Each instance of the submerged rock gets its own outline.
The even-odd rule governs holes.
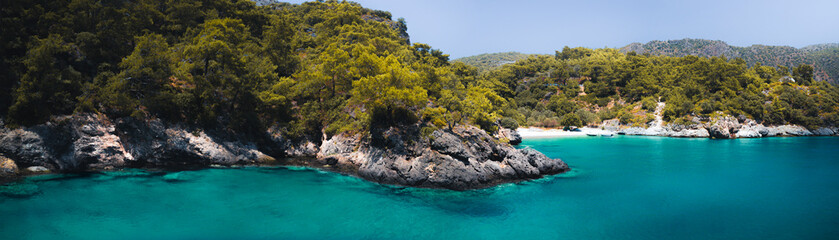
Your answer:
[[[25,198],[33,196],[40,193],[40,189],[36,184],[28,182],[16,182],[18,183],[13,183],[6,185],[0,185],[0,194],[8,197],[19,198]]]
[[[197,179],[199,176],[195,173],[191,171],[180,171],[182,172],[178,172],[168,173],[163,176],[162,175],[162,180],[169,182],[180,182],[191,181]]]

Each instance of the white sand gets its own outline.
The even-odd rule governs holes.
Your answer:
[[[564,137],[587,136],[586,134],[591,133],[599,135],[602,134],[606,134],[610,133],[615,134],[614,132],[608,131],[603,130],[595,128],[588,128],[586,127],[580,128],[581,132],[564,131],[561,129],[548,129],[533,127],[526,128],[519,128],[516,130],[522,138],[543,138]]]

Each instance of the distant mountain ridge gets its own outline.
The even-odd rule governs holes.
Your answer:
[[[716,40],[694,39],[680,39],[682,40],[652,41],[645,44],[633,43],[619,49],[623,53],[635,52],[641,54],[646,54],[680,57],[688,55],[692,55],[704,57],[723,56],[730,58],[742,58],[751,66],[757,63],[769,66],[785,66],[791,69],[800,64],[809,64],[814,66],[815,80],[839,83],[839,43],[820,44],[807,46],[800,49],[788,46],[778,46],[754,45],[747,47],[732,46],[722,41]]]

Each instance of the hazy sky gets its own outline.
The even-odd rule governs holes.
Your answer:
[[[802,47],[810,44],[839,42],[839,0],[751,0],[747,1],[731,0],[702,0],[680,1],[646,0],[637,1],[599,0],[554,1],[542,0],[497,1],[493,0],[425,0],[421,1],[385,0],[357,0],[363,7],[390,11],[395,19],[401,17],[406,19],[412,42],[426,43],[449,54],[454,58],[493,52],[516,51],[527,53],[550,53],[565,46],[604,47],[621,47],[633,42],[690,38],[721,40],[736,46],[747,46],[757,44]],[[296,4],[304,1],[289,1]]]

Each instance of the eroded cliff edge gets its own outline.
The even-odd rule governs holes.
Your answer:
[[[570,169],[559,159],[551,159],[532,149],[516,149],[507,143],[519,141],[513,131],[502,129],[495,137],[473,126],[459,126],[452,129],[437,130],[423,136],[420,124],[372,130],[370,134],[343,134],[321,139],[305,138],[287,139],[274,127],[261,134],[240,134],[225,130],[208,130],[156,120],[141,121],[129,118],[113,119],[91,113],[56,118],[50,122],[32,127],[12,129],[0,125],[0,179],[8,180],[24,175],[42,172],[79,172],[136,168],[174,170],[221,166],[288,164],[311,166],[352,175],[375,182],[408,186],[463,190],[487,187],[502,183],[534,179],[547,175],[561,173]]]

